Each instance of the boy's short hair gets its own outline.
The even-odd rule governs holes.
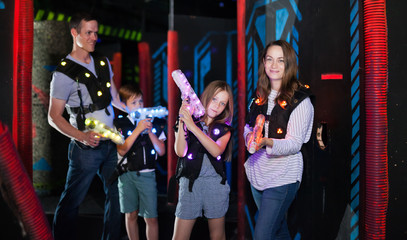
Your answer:
[[[86,12],[80,12],[75,14],[74,14],[69,22],[69,29],[75,28],[78,33],[79,33],[81,29],[81,21],[83,20],[87,22],[91,21],[93,20],[98,21],[95,17],[90,14]]]
[[[120,87],[119,92],[120,98],[122,102],[126,103],[129,98],[133,96],[143,96],[143,95],[140,89],[134,85],[132,84],[127,84]]]

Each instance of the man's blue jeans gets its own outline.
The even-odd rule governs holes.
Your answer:
[[[254,240],[263,240],[268,239],[272,240],[277,239],[291,239],[288,228],[286,219],[286,215],[299,187],[299,182],[298,182],[278,187],[266,189],[263,191],[259,191],[252,186],[251,187],[253,197],[258,208],[259,212],[255,227]]]
[[[108,186],[107,181],[115,169],[117,162],[117,154],[116,145],[110,141],[100,141],[99,147],[93,148],[80,148],[75,141],[71,141],[68,152],[69,166],[66,180],[65,189],[62,194],[55,213],[53,224],[53,233],[55,240],[64,239],[77,239],[76,235],[76,226],[79,207],[86,195],[96,173],[102,181],[106,197],[105,202],[104,223],[102,239],[108,239],[113,240],[120,239],[121,227],[121,215],[119,207],[119,202],[117,185],[117,181]]]

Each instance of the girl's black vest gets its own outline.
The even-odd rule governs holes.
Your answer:
[[[99,110],[104,109],[109,116],[110,114],[107,109],[111,102],[112,98],[110,91],[111,84],[110,81],[110,71],[107,58],[102,56],[98,57],[94,57],[92,56],[94,60],[94,64],[97,77],[90,71],[86,68],[79,64],[71,60],[66,58],[61,60],[56,69],[56,71],[63,73],[74,81],[85,84],[93,103],[87,106],[83,106],[82,101],[82,96],[80,91],[78,87],[78,94],[80,98],[81,106],[79,107],[71,107],[70,110],[73,113],[77,114],[77,121],[78,127],[81,131],[85,128],[84,121],[86,119],[83,119],[85,114]]]
[[[311,96],[311,91],[306,88],[301,88],[295,92],[291,102],[291,104],[286,104],[285,106],[282,104],[276,104],[272,110],[271,114],[267,115],[268,102],[262,105],[257,105],[253,98],[251,104],[249,108],[249,114],[247,115],[246,122],[250,127],[254,127],[257,115],[262,114],[266,117],[266,121],[269,121],[269,127],[268,138],[283,139],[286,134],[289,118],[293,110],[306,98]],[[263,136],[265,136],[264,131],[263,127]]]
[[[156,163],[157,154],[149,137],[148,134],[140,134],[129,150],[123,157],[127,157],[127,171],[139,171],[145,169],[155,169]],[[131,132],[137,127],[126,117],[114,119],[114,123],[116,127],[122,134],[126,138],[131,135]],[[153,128],[156,129],[156,135],[160,136],[165,127],[165,120],[155,118],[153,124]],[[144,162],[144,155],[146,160]]]
[[[189,179],[189,190],[191,193],[194,182],[199,176],[202,165],[204,154],[208,154],[207,155],[210,161],[215,170],[222,178],[221,184],[225,184],[226,180],[226,174],[224,168],[225,152],[219,157],[213,157],[201,144],[194,134],[188,131],[187,134],[188,151],[185,157],[180,157],[177,162],[176,173],[176,178],[178,181],[180,177],[185,177]],[[208,134],[210,138],[216,141],[227,133],[227,132],[232,131],[232,127],[228,125],[220,123],[216,123],[212,128]],[[202,130],[202,126],[198,122],[197,126]]]

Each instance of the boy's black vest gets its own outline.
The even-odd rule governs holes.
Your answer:
[[[222,178],[221,184],[225,184],[226,180],[226,174],[224,168],[225,152],[219,157],[213,157],[201,144],[194,134],[188,131],[187,139],[188,147],[188,151],[185,157],[179,158],[177,162],[176,173],[176,178],[178,181],[180,177],[185,177],[189,179],[189,190],[191,193],[194,182],[199,176],[203,161],[204,156],[206,153],[210,161],[215,170]],[[223,136],[228,132],[232,130],[232,127],[222,123],[218,123],[213,126],[208,135],[212,139],[216,141]],[[202,126],[198,122],[197,126],[202,130]]]
[[[143,134],[138,136],[136,140],[131,147],[124,157],[127,157],[127,171],[139,171],[145,169],[155,169],[155,165],[157,154],[154,149],[153,144],[149,138],[148,134]],[[132,133],[136,127],[127,117],[118,118],[113,121],[116,127],[122,134],[126,138],[131,135],[131,131]],[[155,118],[153,124],[153,128],[156,129],[156,135],[160,136],[166,125],[165,120]]]
[[[291,104],[276,104],[272,110],[271,114],[267,115],[268,102],[262,105],[257,105],[253,99],[251,104],[249,108],[249,113],[247,116],[246,122],[250,127],[254,127],[256,118],[259,114],[263,114],[266,118],[266,121],[269,121],[269,127],[268,138],[281,139],[285,137],[287,129],[289,118],[293,110],[306,98],[311,96],[311,91],[306,88],[301,88],[295,92],[291,102]],[[265,136],[264,131],[265,130],[263,127],[263,136]]]
[[[80,130],[84,130],[84,115],[88,113],[103,109],[104,109],[109,116],[110,114],[107,109],[111,102],[112,98],[110,91],[111,84],[110,81],[110,71],[107,57],[93,57],[95,69],[97,77],[89,70],[81,65],[67,58],[63,58],[55,70],[66,75],[74,81],[78,82],[78,95],[80,99],[80,107],[71,107],[70,111],[77,114],[77,123]],[[82,94],[79,88],[79,83],[85,84],[93,103],[87,106],[83,106],[82,99]]]

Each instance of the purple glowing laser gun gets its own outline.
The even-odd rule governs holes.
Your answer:
[[[181,96],[182,100],[184,100],[189,99],[190,107],[191,105],[193,109],[189,109],[191,114],[196,118],[199,118],[204,115],[205,111],[205,109],[200,100],[189,83],[188,79],[185,76],[182,71],[178,69],[172,72],[172,76],[175,82],[179,88],[181,92]]]

